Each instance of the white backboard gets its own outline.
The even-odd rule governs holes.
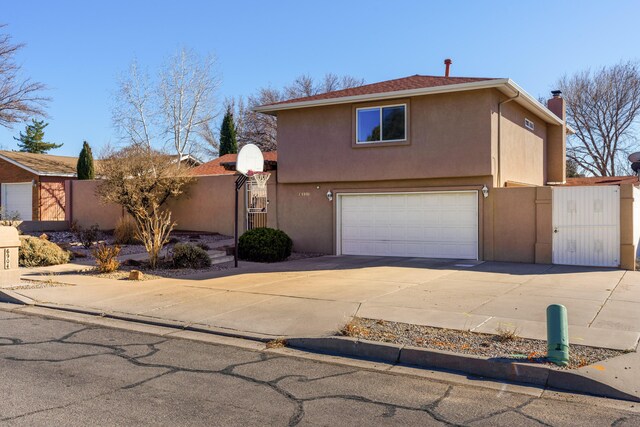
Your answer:
[[[236,166],[236,171],[246,176],[249,171],[256,172],[262,172],[264,168],[264,159],[261,151],[255,144],[245,144],[240,150],[237,157]]]

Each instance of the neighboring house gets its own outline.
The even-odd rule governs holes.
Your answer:
[[[184,165],[193,168],[199,166],[203,164],[203,162],[194,156],[190,154],[185,154],[180,157],[180,161],[181,165]]]
[[[545,107],[510,79],[444,77],[415,75],[408,77],[257,107],[255,111],[278,116],[278,226],[292,237],[296,250],[336,254],[372,255],[551,262],[551,244],[536,240],[535,189],[528,191],[534,197],[525,219],[513,211],[519,206],[496,207],[499,199],[490,196],[504,187],[544,186],[565,183],[566,141],[565,102],[557,91]],[[504,241],[505,234],[498,232],[498,226],[524,234],[532,242]]]
[[[231,175],[235,173],[235,165],[237,157],[237,154],[226,154],[213,160],[191,169],[191,174],[198,176],[227,175]],[[277,169],[277,151],[267,152],[263,153],[265,162],[264,169],[266,171],[271,171]]]
[[[567,178],[564,185],[569,186],[593,186],[610,185],[631,184],[636,185],[640,184],[639,177],[637,176],[611,176],[607,177],[583,177]]]
[[[65,180],[76,179],[76,170],[77,158],[73,157],[28,153],[13,151],[0,151],[0,180],[1,186],[0,201],[5,217],[10,217],[17,214],[22,221],[40,220],[47,220],[54,221],[65,220],[65,207],[66,203]]]

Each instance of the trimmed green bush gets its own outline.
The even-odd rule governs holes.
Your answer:
[[[291,255],[292,247],[292,241],[288,235],[280,230],[263,227],[253,229],[246,232],[239,238],[238,252],[240,259],[256,262],[278,262],[283,261]]]
[[[197,246],[189,244],[178,243],[173,247],[172,256],[173,268],[191,268],[195,269],[211,267],[211,259],[205,250]]]
[[[34,237],[21,238],[21,245],[19,249],[19,265],[23,267],[36,267],[63,264],[69,262],[70,256],[69,252],[59,247],[58,245],[47,240]]]

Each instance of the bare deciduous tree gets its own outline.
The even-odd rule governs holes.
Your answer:
[[[172,57],[162,70],[159,87],[161,102],[161,112],[164,118],[165,133],[180,159],[185,154],[190,154],[198,143],[197,137],[201,127],[208,126],[215,117],[215,94],[220,82],[215,72],[215,59],[212,55],[202,59],[190,50],[183,49]]]
[[[567,105],[567,122],[577,133],[568,140],[567,157],[578,165],[579,169],[596,176],[611,176],[628,173],[628,163],[624,157],[632,150],[637,151],[637,141],[634,137],[634,127],[640,114],[640,65],[636,62],[624,62],[613,66],[602,68],[594,72],[588,71],[581,72],[569,77],[563,77],[558,83],[559,89],[563,92]]]
[[[9,128],[16,123],[25,121],[34,116],[44,116],[44,108],[50,99],[40,93],[47,88],[44,84],[32,81],[28,78],[21,77],[21,66],[16,62],[15,55],[25,46],[21,44],[14,44],[9,34],[0,33],[0,125]],[[0,25],[0,31],[6,26]]]
[[[302,75],[297,78],[289,85],[280,90],[272,88],[261,88],[254,95],[248,96],[246,102],[241,98],[235,103],[236,126],[238,133],[238,141],[240,146],[249,143],[257,144],[263,151],[271,151],[277,149],[277,117],[254,112],[253,108],[260,105],[270,104],[284,100],[316,95],[322,93],[364,85],[364,80],[349,76],[338,76],[332,73],[328,73],[321,80],[316,80],[308,75]]]
[[[151,78],[148,73],[142,71],[136,61],[131,64],[128,74],[122,77],[118,84],[113,111],[113,121],[126,145],[134,145],[151,149],[169,149],[179,157],[199,151],[200,145],[207,144],[207,137],[211,130],[211,123],[216,116],[216,92],[219,85],[219,79],[215,66],[215,58],[211,55],[203,59],[190,50],[182,49],[168,60],[159,71],[157,79]]]
[[[153,132],[157,126],[154,122],[156,115],[153,94],[148,73],[141,68],[135,59],[129,66],[128,74],[121,76],[118,82],[118,87],[115,98],[115,102],[112,113],[112,120],[126,144],[148,149],[151,149],[156,136]]]
[[[164,206],[168,200],[184,193],[186,186],[194,180],[182,170],[172,156],[138,145],[133,145],[122,150],[104,154],[100,164],[100,173],[103,178],[97,190],[99,197],[106,203],[113,203],[121,205],[133,218],[136,224],[136,237],[142,241],[148,254],[151,268],[157,267],[160,252],[168,240],[171,232],[176,224],[171,217],[171,211]]]

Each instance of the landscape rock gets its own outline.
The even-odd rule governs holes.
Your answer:
[[[129,280],[138,281],[143,280],[144,275],[143,274],[141,271],[137,270],[131,270],[129,274]]]
[[[49,240],[49,236],[45,233],[42,234],[38,237],[43,240]]]

